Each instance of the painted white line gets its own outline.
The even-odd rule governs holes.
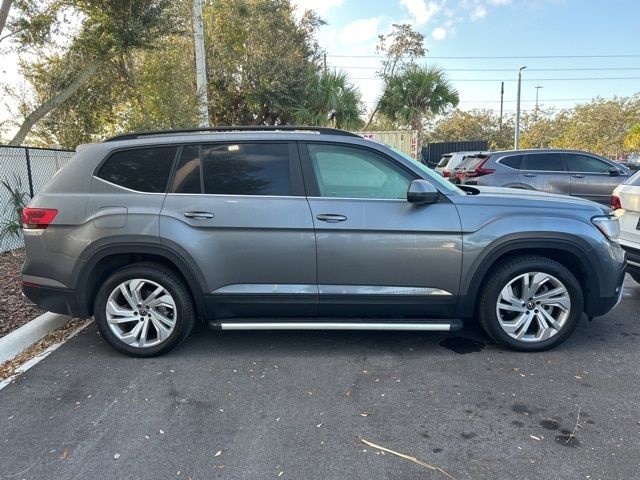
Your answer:
[[[26,361],[15,369],[15,373],[11,376],[4,380],[0,381],[0,391],[2,389],[14,381],[16,377],[27,371],[49,355],[67,341],[68,341],[94,321],[91,319],[79,327],[71,333],[62,341],[51,345],[44,351],[32,358]]]
[[[50,332],[59,328],[66,323],[71,320],[72,317],[62,315],[49,312],[46,312],[5,336],[0,339],[0,364],[14,357]]]

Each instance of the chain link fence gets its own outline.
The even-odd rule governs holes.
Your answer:
[[[0,146],[0,208],[0,253],[22,247],[23,243],[20,231],[16,236],[9,233],[18,220],[16,208],[22,199],[25,203],[42,189],[58,170],[68,162],[75,152],[66,150],[27,147]]]

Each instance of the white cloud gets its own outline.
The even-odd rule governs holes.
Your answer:
[[[447,35],[447,31],[445,28],[441,27],[436,27],[432,32],[432,37],[437,40],[441,40],[445,39]]]
[[[488,0],[488,2],[490,5],[497,6],[502,6],[509,5],[511,2],[511,0]]]
[[[483,18],[487,15],[487,11],[485,7],[482,5],[477,5],[471,14],[471,18],[474,20],[478,20]]]
[[[306,10],[314,10],[321,16],[326,14],[329,10],[333,8],[342,6],[344,0],[292,0],[292,4],[296,7],[296,12],[299,16]]]
[[[407,10],[412,17],[416,25],[417,26],[421,26],[426,24],[440,9],[439,4],[431,0],[427,3],[423,0],[400,0],[400,4]]]
[[[374,17],[374,18],[354,20],[346,25],[340,30],[339,37],[339,41],[346,43],[358,43],[367,41],[377,37],[382,19],[381,17]]]

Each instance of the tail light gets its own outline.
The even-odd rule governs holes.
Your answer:
[[[473,170],[467,171],[465,173],[466,176],[471,178],[478,177],[494,173],[495,169],[484,168],[484,164],[488,161],[490,157],[487,157],[479,163]]]
[[[622,209],[622,206],[620,198],[616,195],[612,195],[610,201],[611,199],[611,206],[613,210]]]
[[[442,173],[443,177],[446,178],[450,177],[451,173],[451,172],[447,170],[443,170]]]
[[[29,207],[25,207],[22,211],[21,217],[22,223],[24,229],[43,229],[47,228],[57,215],[58,211],[57,209],[35,208]]]

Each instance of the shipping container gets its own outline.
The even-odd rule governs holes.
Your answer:
[[[413,130],[399,130],[397,131],[378,131],[354,132],[364,137],[395,148],[418,160],[418,153],[417,131]]]
[[[458,152],[488,151],[488,141],[484,140],[478,140],[476,141],[458,141],[434,143],[430,143],[423,146],[421,150],[421,161],[425,164],[434,169],[441,157],[446,154]]]

